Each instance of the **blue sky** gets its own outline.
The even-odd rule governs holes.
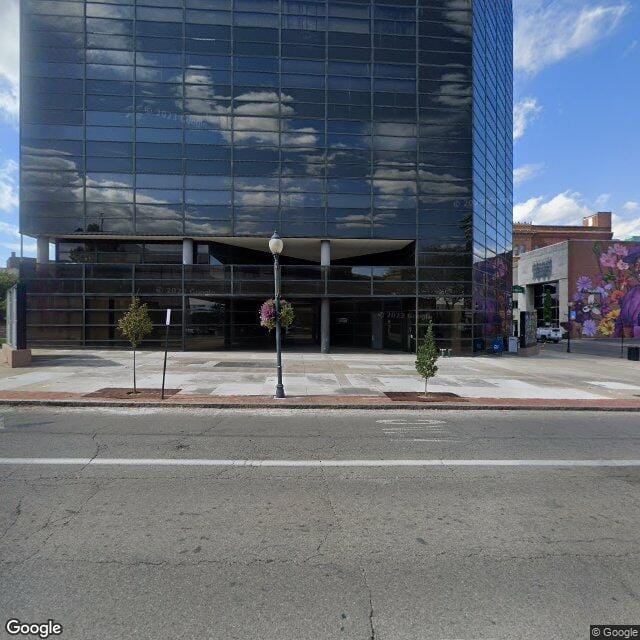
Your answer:
[[[515,74],[514,81],[514,220],[560,224],[579,223],[583,215],[598,210],[613,210],[616,236],[624,238],[640,233],[640,1],[636,0],[514,0],[515,22],[514,47]],[[13,250],[19,252],[17,162],[18,0],[0,0],[0,266]],[[35,255],[35,241],[24,237],[25,255]]]
[[[613,210],[616,235],[623,239],[640,233],[640,3],[636,0],[514,0],[515,17],[514,52],[514,219],[549,224],[580,223],[581,217],[595,210]]]

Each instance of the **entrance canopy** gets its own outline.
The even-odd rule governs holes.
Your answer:
[[[331,239],[331,260],[340,260],[368,255],[400,250],[411,244],[413,240],[363,239]],[[284,238],[284,249],[282,256],[304,260],[312,260],[320,262],[321,244],[322,240],[318,238]],[[213,239],[217,243],[259,251],[268,252],[268,238],[225,237]]]

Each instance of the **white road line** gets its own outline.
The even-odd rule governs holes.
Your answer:
[[[393,442],[402,442],[406,443],[411,442],[461,442],[457,439],[439,438],[422,438],[418,439],[412,438],[394,438],[390,440]]]
[[[390,436],[405,435],[410,436],[423,434],[447,434],[450,432],[448,430],[440,429],[422,429],[420,430],[415,430],[409,431],[405,430],[389,431],[384,431],[384,436]]]
[[[90,466],[164,466],[237,467],[557,467],[640,467],[640,460],[619,460],[593,459],[579,460],[557,459],[538,460],[518,459],[509,460],[439,459],[377,459],[317,460],[203,459],[87,458],[0,458],[0,465],[52,465],[56,466],[67,465]]]
[[[401,432],[418,431],[445,430],[445,428],[439,426],[433,425],[425,425],[421,426],[417,426],[395,427],[387,427],[382,429],[383,432]]]
[[[431,419],[421,419],[415,420],[400,418],[394,419],[379,419],[375,422],[380,424],[403,425],[437,425],[446,424],[446,421]]]

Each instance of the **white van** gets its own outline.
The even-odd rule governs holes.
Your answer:
[[[562,328],[556,327],[539,327],[537,330],[537,340],[543,342],[551,341],[557,344],[563,339],[564,332]]]

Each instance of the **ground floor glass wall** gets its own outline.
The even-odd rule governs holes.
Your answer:
[[[69,264],[22,265],[21,278],[27,290],[27,340],[30,347],[106,348],[127,346],[117,331],[117,323],[135,295],[147,304],[154,324],[153,333],[144,341],[143,348],[160,348],[164,344],[166,308],[173,311],[168,345],[175,350],[256,349],[273,349],[273,335],[259,325],[259,309],[262,302],[273,296],[273,270],[264,266],[221,266]],[[285,348],[320,350],[320,311],[322,298],[329,300],[331,348],[388,349],[412,352],[431,320],[438,347],[450,349],[455,355],[483,351],[489,336],[504,336],[505,311],[500,304],[477,309],[464,283],[434,283],[423,293],[416,278],[416,268],[406,267],[327,266],[283,266],[283,294],[294,305],[296,320],[285,334]]]
[[[330,325],[331,345],[335,347],[411,351],[415,349],[415,298],[396,300],[374,299],[345,300],[330,299]],[[262,299],[225,299],[188,296],[186,302],[185,348],[189,350],[240,349],[272,349],[275,344],[274,334],[259,326],[258,313]],[[283,333],[283,343],[285,348],[318,350],[320,346],[321,324],[320,319],[321,299],[294,299],[295,321]]]

